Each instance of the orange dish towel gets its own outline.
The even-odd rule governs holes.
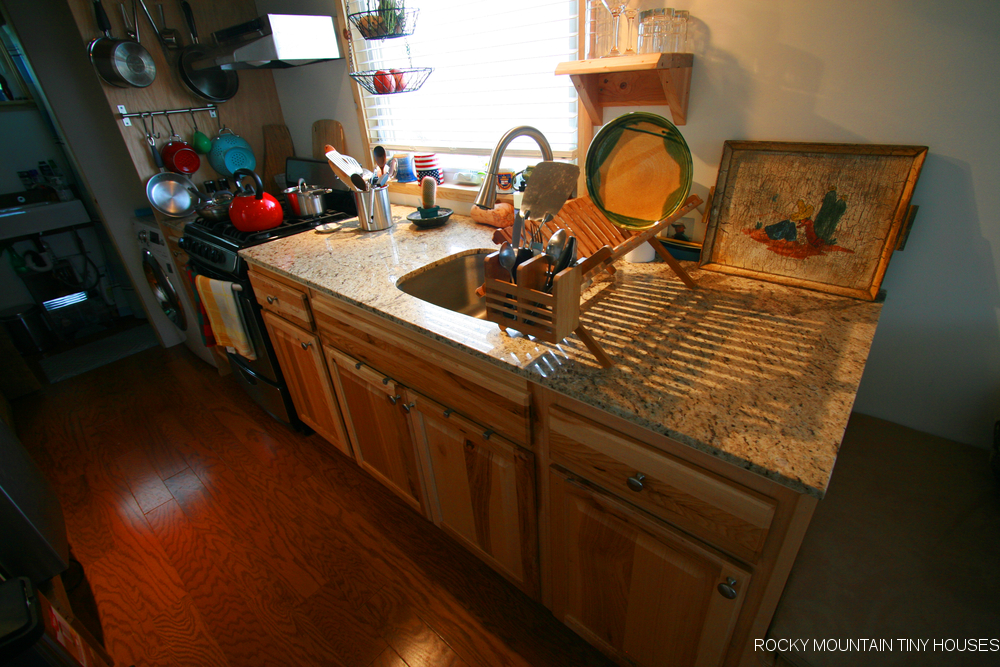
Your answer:
[[[217,344],[226,347],[228,351],[237,353],[249,360],[256,360],[255,352],[248,336],[241,312],[232,288],[235,283],[211,279],[200,275],[196,279],[196,287],[208,316]]]

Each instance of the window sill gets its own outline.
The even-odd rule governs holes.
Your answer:
[[[461,202],[471,204],[475,201],[479,191],[479,186],[465,186],[453,184],[437,186],[437,197],[444,200]],[[417,182],[407,183],[390,182],[388,185],[390,193],[421,197],[421,187]],[[509,194],[497,194],[497,202],[505,202],[513,204],[513,196]]]

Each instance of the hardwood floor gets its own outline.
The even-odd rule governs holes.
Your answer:
[[[94,596],[107,649],[121,667],[327,665],[358,667],[608,665],[606,659],[533,602],[399,500],[316,435],[304,437],[270,417],[249,400],[231,378],[222,378],[180,346],[168,350],[152,349],[56,385],[13,403],[18,435],[59,490],[74,554],[83,566]]]

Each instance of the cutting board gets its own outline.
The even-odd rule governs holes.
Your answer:
[[[281,189],[275,181],[274,175],[284,173],[287,158],[296,156],[289,129],[284,124],[270,124],[263,126],[264,154],[262,175],[265,191],[277,197]]]
[[[328,144],[333,146],[337,151],[343,154],[348,154],[347,150],[345,133],[340,121],[325,119],[315,121],[312,127],[312,155],[314,159],[326,160],[324,146]]]

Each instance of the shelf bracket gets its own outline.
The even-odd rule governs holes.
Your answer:
[[[694,55],[685,53],[660,53],[566,62],[557,65],[556,75],[569,75],[578,94],[581,105],[594,125],[603,125],[603,111],[605,107],[652,105],[664,105],[669,106],[674,125],[685,125]]]

